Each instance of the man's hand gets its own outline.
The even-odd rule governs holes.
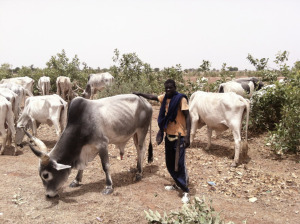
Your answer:
[[[159,101],[157,96],[155,95],[150,94],[146,94],[138,92],[132,92],[132,94],[134,94],[138,96],[141,96],[147,99],[152,100]]]
[[[190,145],[190,136],[188,135],[187,134],[184,138],[185,148],[188,148]]]
[[[138,96],[140,96],[140,93],[138,92],[132,92],[132,94],[134,94]]]
[[[163,140],[164,132],[160,130],[159,130],[157,134],[156,139],[157,145],[160,145]]]

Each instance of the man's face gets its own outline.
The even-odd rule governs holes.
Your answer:
[[[172,97],[176,91],[176,87],[171,83],[167,83],[166,85],[165,83],[165,88],[166,96],[168,97]]]

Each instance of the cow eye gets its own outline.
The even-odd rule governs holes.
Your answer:
[[[52,178],[52,174],[50,172],[46,171],[45,171],[41,173],[41,178],[46,181],[50,181]]]

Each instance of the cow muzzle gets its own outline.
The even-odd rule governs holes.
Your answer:
[[[56,191],[47,191],[46,194],[46,198],[52,198],[59,197],[58,192]]]

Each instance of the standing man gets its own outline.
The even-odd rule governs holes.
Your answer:
[[[185,150],[190,144],[190,130],[191,126],[187,96],[176,91],[176,85],[174,80],[169,79],[164,83],[165,89],[165,94],[159,96],[134,92],[136,95],[145,97],[147,99],[159,101],[161,104],[158,120],[159,131],[156,138],[157,143],[159,144],[163,141],[164,132],[166,133],[165,140],[165,160],[168,171],[176,183],[170,186],[165,186],[165,190],[176,190],[180,188],[183,192],[182,202],[188,204],[189,200],[188,176],[185,164]]]

